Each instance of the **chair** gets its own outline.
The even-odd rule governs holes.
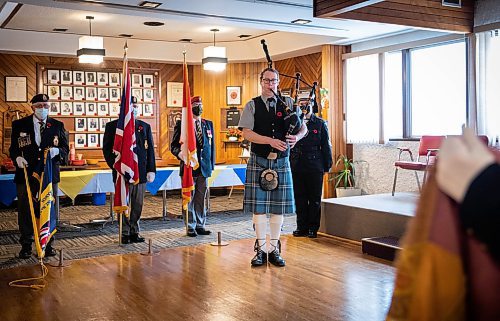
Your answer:
[[[428,168],[433,165],[440,146],[445,137],[446,136],[422,136],[420,140],[417,159],[415,161],[412,153],[409,148],[398,148],[399,151],[398,160],[394,163],[395,169],[394,179],[392,192],[392,196],[394,196],[396,186],[398,170],[401,169],[414,171],[418,187],[420,192],[421,187],[417,171],[424,171],[423,183],[425,183]],[[401,160],[401,157],[404,152],[408,153],[411,161],[405,161]],[[420,159],[425,156],[425,161]]]

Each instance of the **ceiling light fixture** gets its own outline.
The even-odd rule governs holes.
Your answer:
[[[91,21],[95,18],[92,16],[86,16],[86,19],[89,20],[89,27],[90,31],[89,36],[83,36],[79,38],[79,50],[77,51],[77,55],[80,63],[84,63],[99,64],[103,62],[103,58],[105,55],[105,50],[103,46],[103,37],[93,36],[92,35]]]
[[[162,3],[156,2],[147,1],[143,1],[138,5],[139,7],[148,8],[155,8],[159,7]]]
[[[307,24],[312,22],[311,20],[303,19],[298,19],[291,21],[291,23],[298,24],[303,24],[301,25]]]
[[[203,49],[203,57],[202,62],[204,70],[216,71],[220,71],[225,70],[228,60],[226,56],[226,47],[216,47],[215,42],[215,33],[219,31],[219,29],[210,29],[214,34],[213,46],[208,46]]]

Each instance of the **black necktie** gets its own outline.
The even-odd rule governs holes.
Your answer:
[[[199,146],[203,146],[203,137],[202,132],[201,125],[199,120],[196,120],[196,136],[197,142]]]
[[[274,99],[272,98],[268,98],[268,100],[269,112],[274,115],[275,114],[276,114],[275,104],[276,106],[276,104]]]
[[[46,127],[44,122],[43,121],[39,121],[40,127],[40,134],[41,138],[43,135],[43,131],[44,133],[45,127]]]

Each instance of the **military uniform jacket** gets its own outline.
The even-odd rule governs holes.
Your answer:
[[[215,166],[215,145],[213,125],[212,121],[201,119],[201,125],[203,137],[203,146],[200,146],[197,141],[197,154],[199,165],[198,169],[193,171],[193,176],[197,176],[201,175],[204,177],[210,177]],[[174,128],[174,134],[171,143],[171,153],[179,159],[180,148],[181,122],[179,119]],[[181,159],[180,175],[183,175],[184,164]]]
[[[12,125],[12,131],[10,151],[10,157],[16,166],[16,171],[14,181],[19,184],[25,184],[24,170],[17,167],[16,158],[20,156],[25,158],[28,163],[27,171],[28,177],[31,177],[34,171],[43,171],[43,154],[45,149],[52,147],[59,147],[59,154],[52,159],[53,164],[52,177],[53,184],[60,182],[60,173],[59,164],[66,164],[67,155],[69,150],[67,138],[63,123],[53,118],[47,117],[45,129],[41,138],[40,146],[37,145],[35,138],[35,132],[33,119],[34,115],[30,115],[21,119],[14,121]]]
[[[135,120],[135,125],[136,147],[135,151],[138,157],[139,183],[147,183],[147,172],[156,172],[154,145],[151,128],[149,124],[140,120]],[[116,181],[117,172],[113,168],[116,156],[113,153],[113,148],[117,124],[117,120],[112,121],[107,123],[104,134],[102,151],[107,164],[113,171],[113,181]]]
[[[331,145],[328,133],[328,129],[325,121],[313,114],[307,124],[308,132],[306,136],[299,141],[297,143],[291,151],[290,158],[291,167],[292,171],[301,172],[328,172],[332,165],[332,154]]]

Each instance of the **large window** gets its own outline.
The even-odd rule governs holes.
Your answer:
[[[478,35],[477,57],[478,57],[477,69],[478,79],[478,133],[488,135],[493,144],[495,138],[500,135],[500,37],[497,31],[488,31]]]
[[[466,42],[462,40],[424,47],[349,58],[345,61],[346,71],[346,115],[347,141],[351,143],[386,141],[390,138],[399,138],[418,137],[422,135],[453,134],[461,134],[461,125],[467,122]]]
[[[346,122],[347,140],[349,143],[378,142],[379,132],[379,60],[378,54],[358,57],[347,60],[346,69]]]
[[[460,42],[410,50],[411,81],[411,136],[432,135],[460,134],[462,125],[466,123],[466,55],[465,42]]]

